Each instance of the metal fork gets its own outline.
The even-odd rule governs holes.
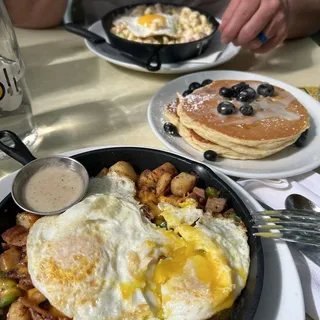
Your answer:
[[[252,213],[254,228],[259,230],[252,235],[268,238],[281,239],[286,241],[306,244],[320,247],[320,215],[315,214],[313,211],[297,210],[268,210]]]

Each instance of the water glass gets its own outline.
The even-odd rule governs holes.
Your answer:
[[[0,0],[0,130],[9,130],[15,132],[23,141],[29,147],[33,146],[37,139],[38,134],[37,130],[37,126],[33,116],[28,88],[24,77],[25,71],[25,67],[21,56],[20,51],[14,30],[8,14],[4,5],[3,0]],[[4,154],[0,153],[0,159],[5,158]],[[10,141],[3,140],[4,143],[10,145]]]

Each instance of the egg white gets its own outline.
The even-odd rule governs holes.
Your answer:
[[[248,238],[242,226],[235,223],[232,219],[220,218],[210,218],[204,215],[197,223],[195,227],[211,238],[223,251],[228,261],[229,266],[232,268],[234,275],[234,279],[236,286],[234,293],[235,296],[238,296],[246,283],[248,273],[250,264],[250,249],[248,245]]]
[[[114,21],[114,25],[116,26],[119,24],[124,24],[127,28],[134,36],[144,38],[151,37],[149,36],[166,35],[172,37],[177,37],[177,33],[176,26],[178,19],[178,17],[174,15],[169,15],[161,13],[160,15],[165,18],[166,25],[162,27],[157,30],[153,30],[146,25],[139,24],[139,20],[140,16],[122,16]]]
[[[121,177],[115,172],[109,172],[108,174],[100,178],[96,177],[90,179],[88,191],[86,197],[93,195],[102,194],[109,195],[113,195],[118,198],[134,203],[139,203],[134,199],[136,191],[135,183],[131,180],[125,177]]]
[[[182,224],[186,224],[191,225],[196,222],[199,218],[203,216],[203,210],[197,208],[193,206],[188,206],[180,208],[167,203],[160,203],[158,206],[161,211],[161,216],[163,216],[166,221],[169,228],[174,228]]]

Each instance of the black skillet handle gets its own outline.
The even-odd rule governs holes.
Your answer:
[[[3,131],[0,131],[0,150],[1,150],[6,154],[17,161],[24,165],[36,159],[22,141],[14,132],[6,130],[1,130]],[[14,145],[11,147],[8,146],[1,141],[3,139],[5,139],[13,141]]]
[[[102,37],[76,24],[72,23],[68,23],[64,25],[65,29],[70,32],[82,37],[95,44],[100,44],[106,42],[106,40]]]
[[[157,71],[161,69],[161,65],[162,65],[159,53],[159,49],[158,49],[154,51],[147,61],[145,66],[149,71],[153,72]]]
[[[120,54],[126,57],[131,60],[131,61],[137,65],[147,69],[149,71],[154,72],[160,70],[161,66],[161,62],[158,53],[153,53],[147,61],[144,61],[130,54],[118,49],[116,49]]]
[[[160,70],[161,66],[161,63],[158,52],[153,52],[147,62],[140,59],[126,52],[121,50],[110,44],[102,37],[76,24],[72,23],[68,23],[64,25],[66,30],[84,38],[96,45],[103,44],[104,48],[110,50],[117,51],[118,54],[122,55],[131,60],[135,64],[154,72]]]

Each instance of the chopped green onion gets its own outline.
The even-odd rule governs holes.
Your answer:
[[[213,187],[207,187],[205,191],[206,196],[209,197],[217,197],[218,193],[218,191]]]

